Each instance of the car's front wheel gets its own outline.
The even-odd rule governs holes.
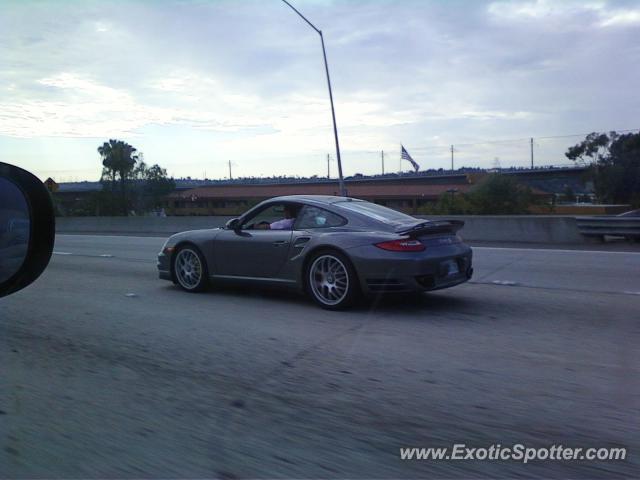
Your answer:
[[[173,275],[178,285],[183,289],[190,292],[199,292],[205,290],[208,285],[208,276],[206,262],[200,251],[195,246],[187,245],[182,247],[175,253],[173,261]]]
[[[334,251],[323,251],[314,254],[307,265],[306,274],[306,285],[309,294],[314,301],[323,308],[331,310],[338,310],[346,308],[352,305],[356,299],[359,291],[356,273],[350,261],[344,254]]]

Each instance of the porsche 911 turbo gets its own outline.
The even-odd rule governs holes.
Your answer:
[[[159,277],[173,282],[190,293],[205,290],[210,283],[229,282],[280,285],[305,292],[320,306],[327,309],[342,309],[348,307],[361,295],[428,291],[452,287],[470,279],[473,273],[471,248],[465,244],[457,233],[464,225],[460,220],[432,221],[416,218],[376,204],[354,198],[331,196],[293,195],[269,199],[257,205],[238,218],[230,219],[224,227],[178,233],[168,239],[158,256]]]

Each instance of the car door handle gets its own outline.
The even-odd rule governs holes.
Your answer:
[[[284,240],[274,241],[273,244],[276,248],[277,247],[283,246],[288,244],[289,242]]]

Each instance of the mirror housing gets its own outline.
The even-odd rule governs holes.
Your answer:
[[[18,270],[9,274],[8,278],[0,280],[0,298],[25,288],[38,278],[47,266],[52,255],[55,237],[55,220],[53,204],[49,192],[45,186],[39,179],[29,172],[20,168],[0,162],[0,178],[6,180],[15,186],[23,196],[27,206],[28,222],[28,240],[26,248],[26,254]],[[26,224],[26,220],[19,221],[13,220],[6,227],[12,231],[17,231],[22,224]],[[0,214],[3,210],[3,205],[0,205]],[[23,233],[26,239],[26,226]]]
[[[239,219],[240,218],[234,218],[229,220],[228,220],[225,225],[225,229],[231,230],[238,231],[240,226]]]

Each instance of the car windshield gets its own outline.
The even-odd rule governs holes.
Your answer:
[[[392,209],[373,203],[362,201],[343,201],[333,204],[339,207],[348,210],[359,213],[373,219],[388,223],[406,223],[415,221],[415,218]]]

